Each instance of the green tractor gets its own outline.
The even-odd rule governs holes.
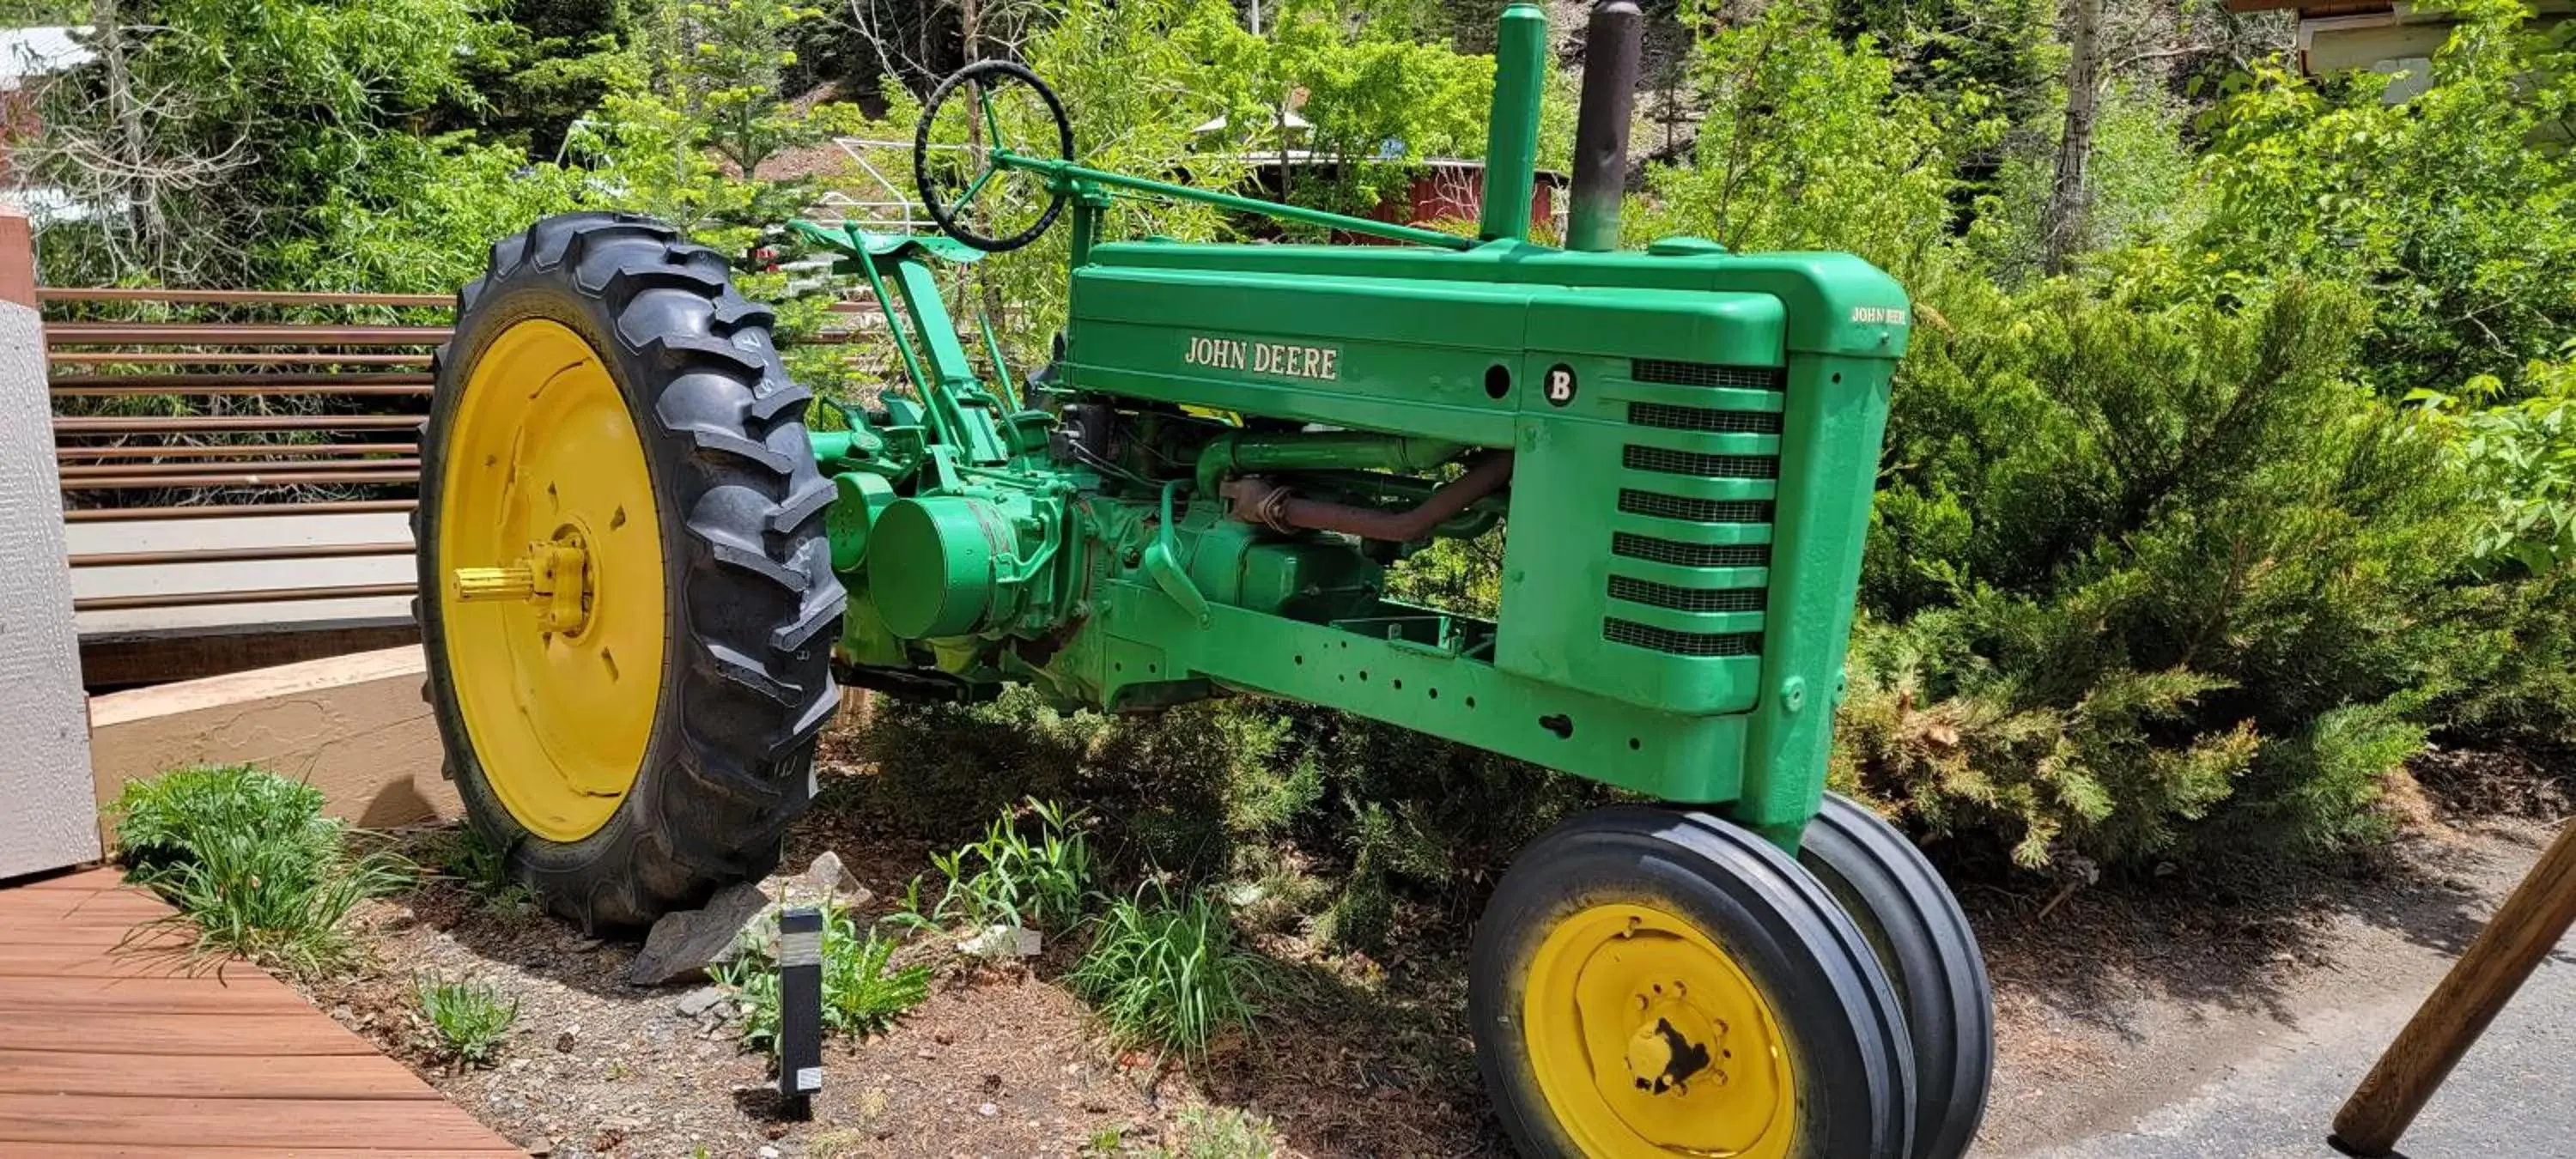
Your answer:
[[[1308,701],[1591,778],[1664,803],[1597,810],[1534,841],[1499,885],[1474,936],[1470,1006],[1481,1069],[1503,1126],[1530,1156],[1954,1159],[1976,1133],[1991,1068],[1991,996],[1973,937],[1942,881],[1901,834],[1823,787],[1892,368],[1907,346],[1910,302],[1891,278],[1849,254],[1739,254],[1691,237],[1620,252],[1617,217],[1640,16],[1617,1],[1595,11],[1566,248],[1528,241],[1546,15],[1522,2],[1502,13],[1480,237],[1461,237],[1083,167],[1056,95],[1017,64],[981,62],[929,97],[914,155],[921,196],[945,235],[891,238],[800,223],[798,235],[875,292],[911,383],[837,430],[808,429],[810,394],[783,371],[767,309],[736,294],[723,257],[634,215],[555,216],[493,246],[488,273],[463,290],[430,415],[417,530],[431,699],[471,819],[550,909],[595,930],[631,930],[775,867],[783,832],[813,798],[813,751],[846,683],[898,694],[972,699],[1021,682],[1062,704],[1125,713],[1237,693]],[[961,339],[933,266],[1024,245],[1063,218],[1070,229],[1069,320],[1046,367],[1014,383],[989,328]],[[1500,615],[1491,621],[1387,598],[1388,566],[1442,537],[1473,536],[1505,528]],[[1197,244],[1100,236],[1118,197],[1194,200],[1375,244]]]

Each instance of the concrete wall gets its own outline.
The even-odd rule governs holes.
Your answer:
[[[330,813],[372,828],[461,816],[461,804],[441,772],[442,746],[423,693],[424,665],[419,646],[409,646],[102,695],[89,701],[97,802],[113,800],[125,782],[189,764],[258,763],[283,776],[308,781],[325,791]]]
[[[90,750],[83,726],[82,695],[59,484],[54,453],[41,318],[34,306],[32,262],[27,219],[15,209],[0,209],[0,530],[0,678],[0,825],[0,879],[92,860],[99,855],[89,786]]]

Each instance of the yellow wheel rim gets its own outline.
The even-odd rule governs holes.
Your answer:
[[[1551,931],[1530,961],[1521,1015],[1530,1062],[1549,1109],[1583,1153],[1605,1159],[1686,1156],[1767,1159],[1786,1155],[1794,1140],[1795,1094],[1784,1036],[1766,1000],[1728,954],[1688,921],[1659,909],[1625,903],[1592,906],[1568,916]]]
[[[662,544],[646,459],[627,405],[596,351],[574,331],[556,322],[533,318],[510,325],[484,350],[456,405],[445,451],[438,536],[445,657],[465,727],[486,782],[517,823],[545,840],[574,842],[602,828],[634,785],[649,739],[659,696],[666,611]]]

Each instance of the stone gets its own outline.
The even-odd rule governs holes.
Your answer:
[[[1008,957],[1033,957],[1039,954],[1042,940],[1038,931],[1014,925],[994,924],[959,942],[960,951],[971,956],[993,959]]]
[[[677,1012],[684,1017],[695,1019],[723,1001],[723,994],[719,988],[711,985],[698,988],[682,996],[676,1004]]]
[[[847,907],[863,906],[872,899],[872,893],[860,884],[833,851],[825,851],[814,858],[805,872],[784,882],[779,893],[780,903],[787,905],[824,904],[837,903]]]
[[[666,914],[653,924],[643,948],[627,968],[625,979],[630,985],[651,986],[704,978],[708,966],[731,959],[737,950],[737,939],[743,930],[763,913],[769,902],[755,883],[743,882],[721,889],[700,909]]]
[[[997,1115],[999,1109],[996,1103],[987,1102],[978,1106],[978,1113],[985,1117],[993,1117]]]
[[[776,1146],[763,1145],[756,1153],[758,1159],[780,1159],[782,1153]]]

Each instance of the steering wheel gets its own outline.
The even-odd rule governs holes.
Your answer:
[[[1058,95],[1032,72],[1018,63],[998,59],[975,62],[944,79],[929,95],[921,111],[914,146],[914,164],[917,190],[931,218],[945,233],[978,250],[998,253],[1031,244],[1055,222],[1068,196],[1063,187],[1049,182],[1047,206],[1034,223],[1007,236],[994,237],[967,225],[959,219],[1004,171],[994,163],[993,150],[1010,148],[992,104],[995,93],[1016,84],[1035,92],[1052,122],[1059,160],[1072,160],[1072,129]],[[970,125],[968,142],[933,145],[933,130],[942,107],[961,90],[971,91],[977,123]],[[938,152],[961,150],[971,159],[972,176],[963,179],[953,199],[944,199],[938,168],[932,162],[935,147]]]

